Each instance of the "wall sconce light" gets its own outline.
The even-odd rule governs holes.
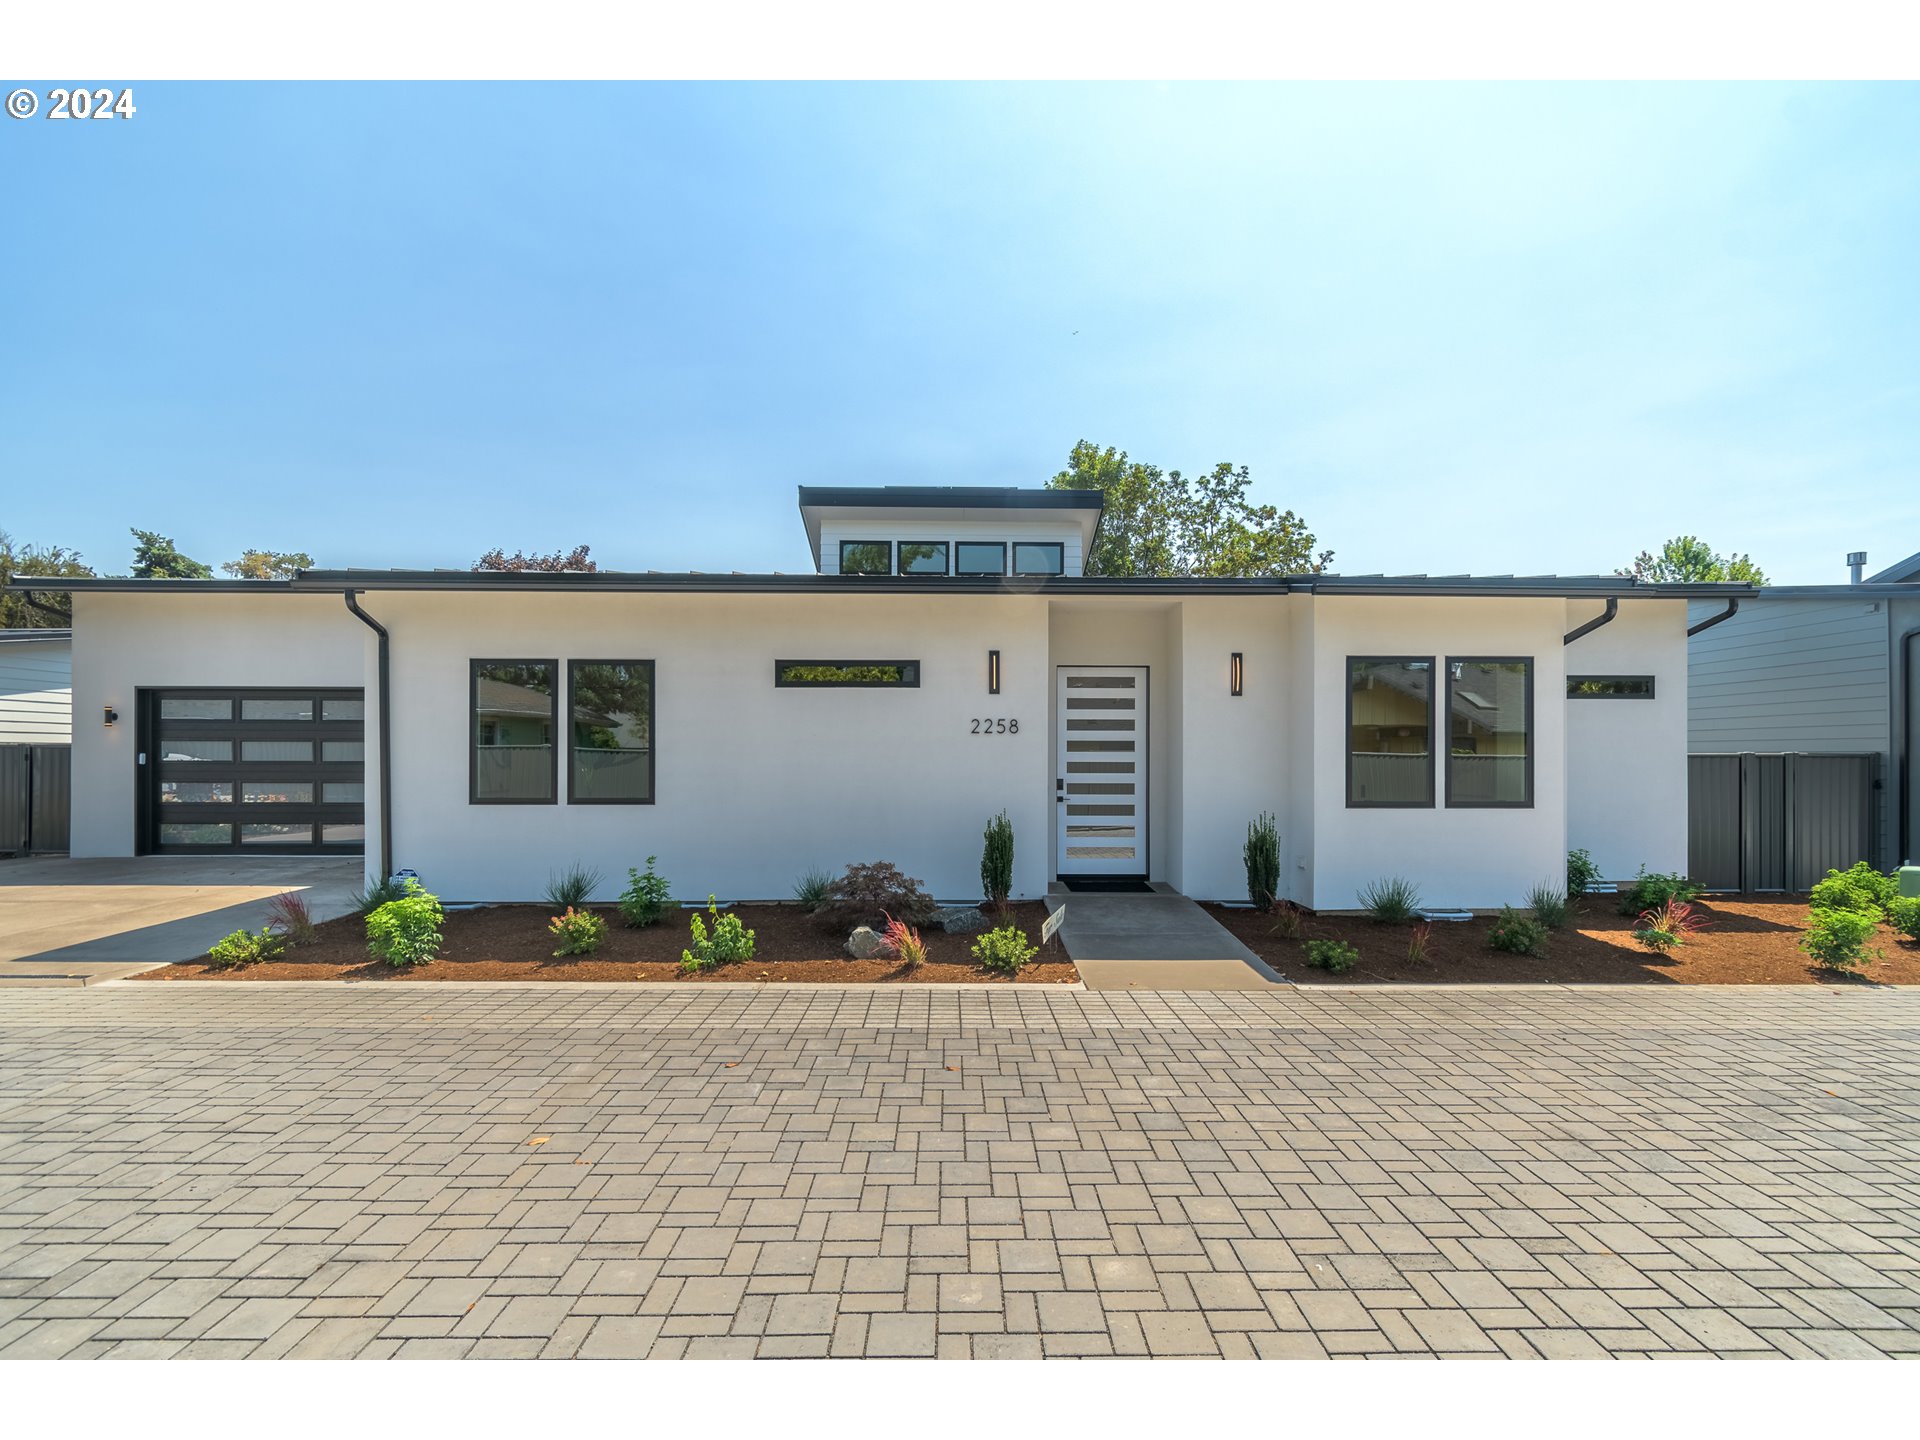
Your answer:
[[[988,655],[988,689],[990,694],[999,695],[1001,688],[1001,677],[1000,654],[999,650],[989,650]]]
[[[1232,652],[1230,659],[1230,692],[1233,697],[1243,696],[1244,665],[1242,652]]]
[[[104,725],[111,728],[117,721],[119,717],[116,709],[111,705],[104,706]]]

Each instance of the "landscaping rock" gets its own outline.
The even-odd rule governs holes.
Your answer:
[[[938,909],[934,914],[931,923],[947,933],[960,934],[971,934],[983,932],[992,926],[990,917],[976,907],[952,907]]]
[[[861,926],[852,930],[846,945],[847,952],[855,958],[866,959],[880,957],[891,953],[880,935],[869,927]]]

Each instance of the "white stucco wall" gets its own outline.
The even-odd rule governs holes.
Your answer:
[[[1630,879],[1643,864],[1648,871],[1685,871],[1687,864],[1688,643],[1686,602],[1675,600],[1625,600],[1614,620],[1563,648],[1566,674],[1655,676],[1654,700],[1567,699],[1568,846],[1588,849],[1606,879]],[[1603,612],[1600,603],[1588,601],[1565,606],[1568,631]]]
[[[1370,881],[1400,874],[1418,882],[1425,903],[1482,909],[1521,903],[1532,884],[1556,878],[1564,886],[1566,821],[1564,668],[1562,661],[1565,603],[1562,599],[1333,597],[1315,596],[1314,662],[1315,789],[1313,907],[1328,910],[1354,909],[1358,888]],[[1534,662],[1534,804],[1529,808],[1463,808],[1446,806],[1444,769],[1436,767],[1434,808],[1348,808],[1344,776],[1348,656],[1431,656],[1442,666],[1449,657],[1531,657]]]
[[[75,856],[129,856],[135,852],[136,741],[135,694],[141,688],[276,686],[365,687],[372,700],[372,634],[348,613],[339,595],[228,594],[76,594],[73,647],[74,712],[71,853]],[[121,717],[110,729],[100,718],[109,704]]]
[[[370,594],[362,601],[393,633],[395,858],[445,898],[536,899],[553,871],[577,861],[605,872],[600,898],[610,898],[652,853],[680,898],[785,899],[803,870],[891,860],[941,898],[977,899],[983,826],[1004,806],[1016,829],[1015,893],[1045,893],[1051,811],[1045,603],[1030,597],[531,595],[417,592]],[[468,668],[470,660],[555,659],[652,659],[655,663],[656,803],[649,805],[469,805]],[[923,675],[918,689],[775,689],[772,672],[778,659],[918,659]],[[974,716],[1020,718],[1019,734],[971,734]],[[987,695],[987,650],[1002,651],[1002,695]]]

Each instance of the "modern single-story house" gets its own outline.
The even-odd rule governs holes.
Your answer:
[[[67,744],[71,735],[71,630],[66,628],[0,629],[0,744]]]
[[[1689,749],[1697,755],[1868,756],[1865,766],[1811,766],[1798,799],[1820,804],[1820,815],[1807,810],[1798,829],[1864,810],[1868,853],[1853,855],[1887,871],[1920,855],[1920,778],[1914,760],[1920,711],[1920,674],[1914,666],[1920,646],[1920,554],[1864,578],[1865,553],[1848,556],[1853,578],[1848,584],[1764,587],[1742,601],[1736,618],[1695,635],[1690,644]],[[1865,796],[1810,793],[1811,782],[1825,787],[1866,785]],[[1751,816],[1747,818],[1789,827],[1792,820]],[[1845,866],[1844,852],[1835,850],[1833,863]],[[1712,607],[1696,604],[1696,619]]]
[[[784,898],[804,870],[889,859],[944,899],[976,896],[983,826],[1004,809],[1016,831],[1015,894],[1035,897],[1062,877],[1147,878],[1198,898],[1244,899],[1243,839],[1257,813],[1278,816],[1286,896],[1313,909],[1349,909],[1367,881],[1405,875],[1431,904],[1494,908],[1563,873],[1569,846],[1587,848],[1610,877],[1685,866],[1688,600],[1749,597],[1748,586],[1660,586],[1617,577],[1338,577],[1115,579],[1084,574],[1103,511],[1094,491],[924,487],[800,488],[813,574],[716,574],[311,570],[284,581],[65,580],[75,604],[73,854],[363,852],[370,876],[408,867],[448,900],[534,899],[556,869],[580,861],[607,874],[603,897],[653,854],[681,897]]]

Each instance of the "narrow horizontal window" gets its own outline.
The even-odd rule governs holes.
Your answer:
[[[1064,543],[1016,542],[1013,547],[1013,570],[1016,575],[1062,575],[1064,571]]]
[[[944,541],[902,541],[897,544],[898,570],[901,575],[946,575],[948,571],[948,543]]]
[[[955,546],[955,574],[973,576],[1001,576],[1007,572],[1007,545],[1003,542],[978,542],[960,541]]]
[[[1432,658],[1348,657],[1348,807],[1353,808],[1381,807],[1426,808],[1434,805],[1433,750],[1433,662]]]
[[[478,803],[552,803],[556,797],[556,750],[554,742],[554,678],[558,663],[551,661],[473,661],[471,674],[470,723],[471,802]]]
[[[162,780],[159,785],[159,799],[162,804],[224,804],[233,801],[234,787],[231,781],[188,781]]]
[[[1655,699],[1655,678],[1651,676],[1571,676],[1567,677],[1567,697],[1573,699],[1621,698],[1626,699]]]
[[[204,823],[198,824],[176,824],[169,823],[158,826],[158,841],[163,846],[231,846],[233,841],[233,827],[229,824]]]
[[[241,719],[250,721],[271,720],[288,720],[311,721],[314,717],[314,701],[307,697],[286,699],[272,698],[243,698],[241,702]]]
[[[312,782],[274,781],[248,781],[243,784],[241,799],[244,804],[312,804],[314,788]]]
[[[909,660],[775,660],[775,685],[782,688],[829,687],[917,687],[920,682],[920,662]]]
[[[1447,728],[1447,803],[1449,807],[1530,807],[1533,802],[1533,726],[1532,661],[1522,658],[1449,658],[1447,662],[1446,704]]]
[[[892,543],[885,541],[842,541],[840,545],[839,574],[889,575],[892,571]]]
[[[313,840],[313,827],[309,824],[289,824],[251,823],[241,825],[241,845],[310,845]]]
[[[322,719],[328,722],[359,721],[364,720],[364,699],[338,699],[330,698],[322,700]]]
[[[280,763],[285,762],[310,763],[314,759],[312,742],[308,740],[242,740],[241,760],[250,763]]]
[[[654,798],[654,665],[652,661],[572,661],[569,666],[570,733],[569,802],[650,804]]]
[[[161,699],[159,715],[162,720],[230,721],[232,717],[232,699],[221,698],[166,697]]]

